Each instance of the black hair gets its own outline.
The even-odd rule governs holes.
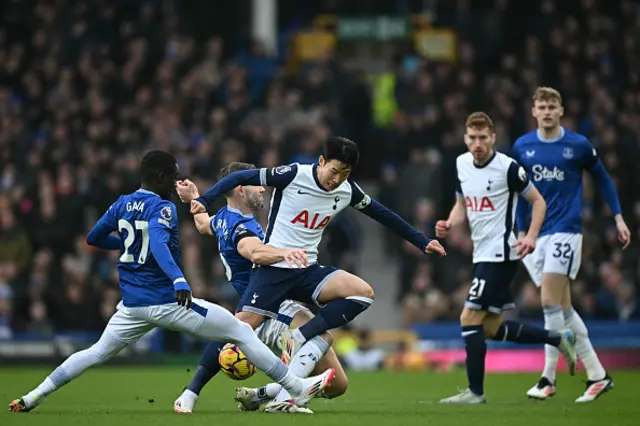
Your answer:
[[[171,153],[160,150],[152,150],[145,154],[141,162],[141,179],[143,183],[153,185],[157,184],[160,173],[170,174],[175,172],[176,164],[177,163],[176,159]]]
[[[234,161],[229,164],[221,169],[218,175],[218,180],[220,180],[232,173],[239,171],[255,169],[257,168],[254,164],[241,162],[237,161]],[[224,197],[231,198],[233,190],[224,195],[226,196]]]
[[[358,164],[359,158],[359,150],[357,144],[353,141],[344,137],[336,136],[331,136],[326,140],[324,147],[324,152],[323,156],[326,161],[335,160],[339,161],[349,166],[353,169]]]

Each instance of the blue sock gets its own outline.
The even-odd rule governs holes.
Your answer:
[[[298,329],[307,341],[308,340],[323,333],[328,330],[340,327],[350,322],[356,317],[367,309],[373,303],[372,299],[364,297],[355,296],[331,301],[313,318]]]
[[[187,388],[198,395],[206,384],[220,371],[220,367],[218,359],[220,351],[225,344],[220,342],[215,342],[211,341],[206,347],[201,358],[195,374],[191,382]]]
[[[561,335],[557,331],[544,329],[536,326],[518,322],[516,321],[504,321],[500,326],[493,340],[497,340],[508,341],[525,344],[529,344],[542,343],[556,346],[560,345],[561,339]]]
[[[484,330],[481,324],[476,326],[462,326],[462,335],[465,342],[466,354],[467,352],[466,365],[467,373],[469,384],[469,389],[475,394],[480,396],[484,394],[485,357],[486,353],[486,344],[484,334]]]

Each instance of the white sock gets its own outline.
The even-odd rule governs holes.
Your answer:
[[[236,330],[237,337],[236,344],[247,357],[251,363],[273,380],[278,383],[284,388],[289,390],[296,394],[301,394],[303,386],[300,378],[293,374],[289,368],[262,342],[249,326],[245,327],[241,330]]]
[[[54,392],[57,388],[56,384],[48,377],[39,385],[39,386],[30,392],[24,398],[30,400],[36,399],[36,400],[42,397],[45,397],[50,394]]]
[[[545,329],[560,331],[566,327],[561,305],[544,307]],[[559,356],[559,351],[553,346],[545,345],[545,365],[542,375],[554,384],[556,380],[556,373]]]
[[[306,338],[304,336],[300,331],[299,328],[296,328],[292,333],[295,340],[301,342],[306,342]]]
[[[262,402],[274,399],[278,395],[282,388],[281,384],[274,383],[270,383],[260,388],[254,389],[254,400],[262,403]]]
[[[100,364],[109,359],[121,351],[126,345],[126,344],[112,337],[110,333],[105,330],[98,342],[86,349],[75,353],[70,356],[59,366],[35,389],[25,396],[30,399],[38,399],[47,396],[77,377],[89,368]]]
[[[181,398],[191,401],[197,401],[198,399],[198,395],[192,391],[186,388],[181,396]]]
[[[321,336],[316,336],[305,343],[293,357],[289,366],[291,372],[297,376],[303,378],[308,377],[322,357],[329,351],[330,345]],[[291,399],[291,395],[283,388],[276,397],[276,401],[285,401]]]
[[[571,328],[576,334],[576,351],[584,366],[589,380],[592,381],[602,380],[606,376],[606,372],[599,359],[590,341],[587,328],[579,314],[571,307],[569,310],[564,312],[564,316],[567,326]]]

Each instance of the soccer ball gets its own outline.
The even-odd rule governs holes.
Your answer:
[[[227,343],[222,349],[219,354],[219,364],[223,373],[228,377],[234,380],[245,380],[254,375],[256,371],[256,367],[251,363],[237,346],[231,343]]]

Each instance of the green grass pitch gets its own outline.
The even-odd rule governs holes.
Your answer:
[[[484,426],[507,425],[525,426],[544,425],[580,426],[593,425],[640,425],[640,404],[636,401],[640,372],[613,372],[615,388],[596,402],[589,404],[576,404],[572,401],[584,391],[583,376],[570,377],[565,374],[559,375],[559,392],[552,400],[541,402],[526,400],[525,391],[537,381],[538,375],[520,374],[489,374],[486,380],[487,404],[482,406],[443,406],[437,403],[440,398],[450,396],[466,383],[464,372],[444,373],[350,373],[350,389],[343,397],[333,400],[314,400],[310,406],[315,412],[314,416],[237,412],[232,398],[235,385],[262,385],[266,379],[260,374],[245,382],[234,382],[224,377],[218,377],[203,391],[195,413],[191,415],[177,415],[172,412],[173,402],[193,375],[186,368],[166,367],[105,367],[91,370],[53,395],[41,406],[29,413],[11,413],[6,411],[9,402],[37,385],[50,370],[39,368],[0,368],[0,395],[6,408],[0,413],[0,425],[75,426],[130,426],[170,424],[175,425],[229,425],[253,423],[260,426],[307,425],[447,425]]]

